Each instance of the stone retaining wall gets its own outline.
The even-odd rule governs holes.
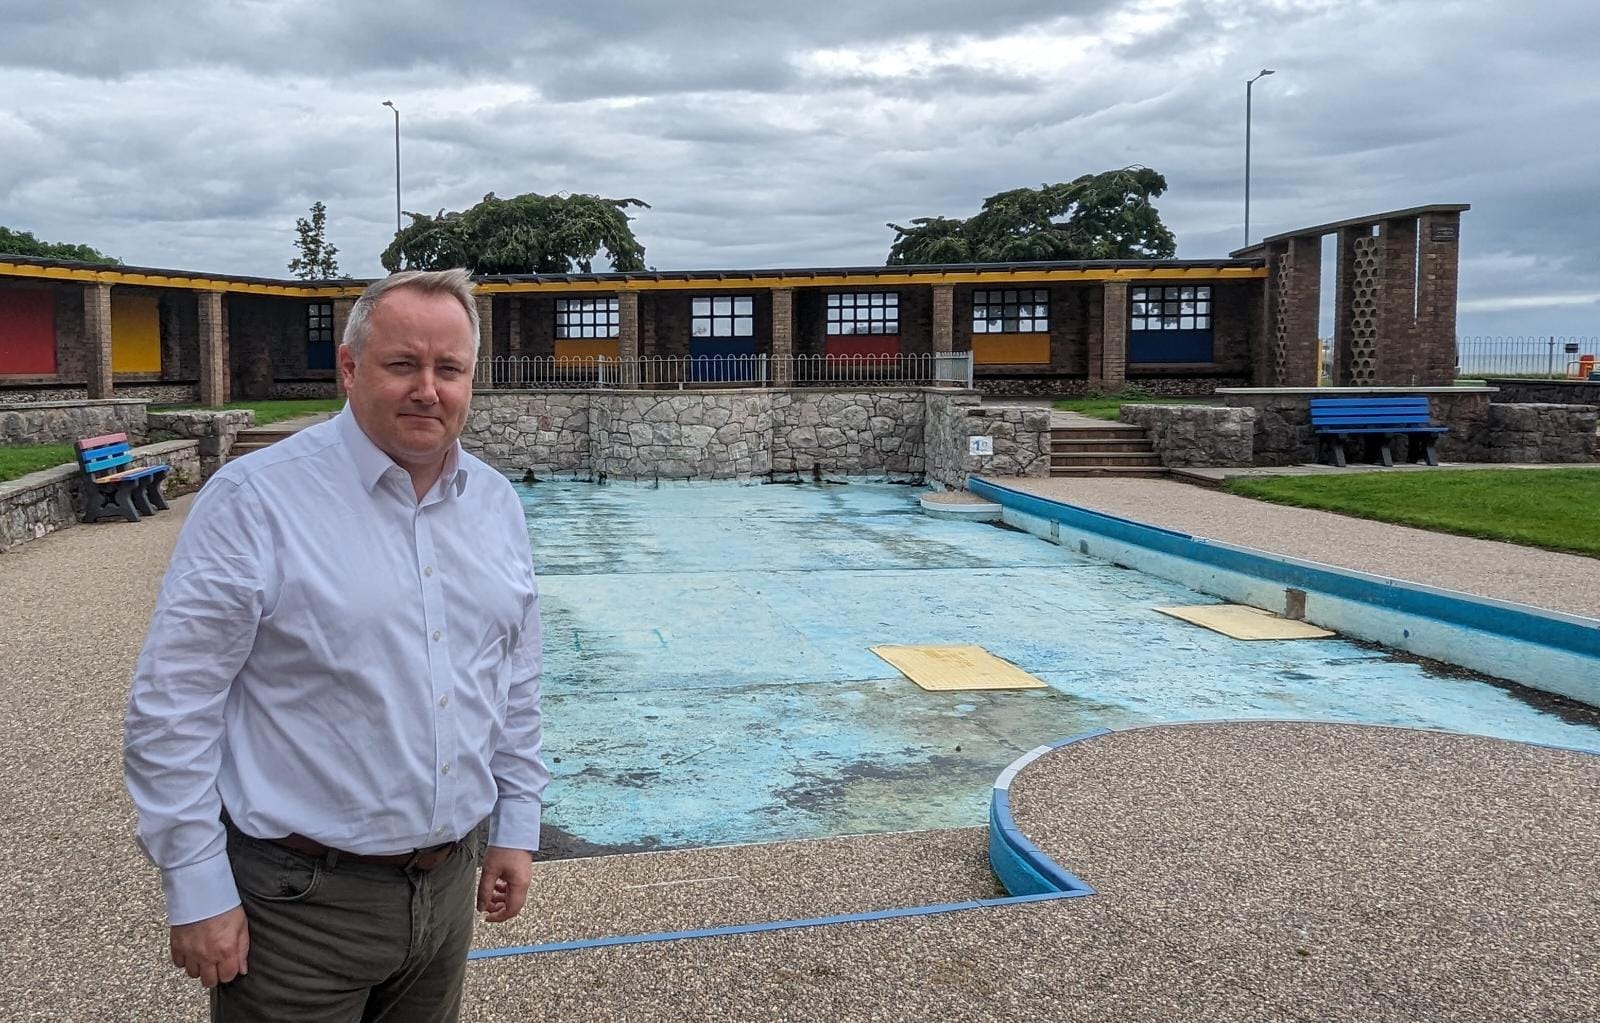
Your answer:
[[[1256,411],[1253,464],[1266,466],[1288,465],[1317,461],[1317,441],[1311,426],[1309,403],[1312,393],[1287,391],[1280,393],[1224,393],[1217,396],[1225,406],[1236,408],[1251,408]],[[1487,391],[1472,390],[1457,394],[1428,394],[1434,420],[1451,428],[1449,432],[1439,438],[1438,449],[1441,459],[1453,461],[1488,461],[1489,443],[1487,428],[1491,394]],[[1358,397],[1362,395],[1329,391],[1327,397]]]
[[[12,403],[0,404],[0,445],[25,445],[70,443],[84,438],[119,432],[127,433],[134,444],[142,441],[146,433],[146,403],[141,400],[124,399],[90,400],[79,401]]]
[[[1129,404],[1121,407],[1120,420],[1146,429],[1151,445],[1165,467],[1205,467],[1250,466],[1252,462],[1257,412],[1254,408],[1183,405],[1151,405]]]
[[[272,384],[268,396],[272,400],[296,400],[334,398],[341,397],[336,380],[302,380],[300,381],[277,381]]]
[[[927,396],[939,393],[929,390],[869,392],[807,388],[770,388],[681,391],[488,391],[475,394],[462,444],[502,471],[627,479],[732,479],[774,476],[917,476],[923,473]]]
[[[987,406],[978,404],[977,395],[929,392],[926,401],[924,477],[952,488],[964,488],[968,475],[1048,477],[1050,465],[1051,411],[1045,408],[1016,406]],[[972,455],[970,449],[971,437],[992,437],[993,455]]]
[[[1596,406],[1541,403],[1511,404],[1495,404],[1489,405],[1487,461],[1522,463],[1587,463],[1600,461],[1600,411]]]
[[[79,523],[77,508],[80,471],[75,463],[67,463],[0,484],[0,553],[22,543]],[[136,467],[164,463],[173,467],[163,484],[163,493],[170,498],[197,488],[201,480],[199,445],[197,440],[175,440],[135,448],[132,453]]]
[[[153,382],[149,383],[117,383],[114,388],[115,397],[145,399],[153,404],[171,405],[196,403],[200,400],[198,384],[193,382]]]
[[[986,397],[1081,397],[1101,393],[1099,385],[1093,385],[1086,376],[1049,376],[987,377],[975,376],[974,388]],[[1144,376],[1131,373],[1127,378],[1127,384],[1152,395],[1176,397],[1208,397],[1221,387],[1248,387],[1252,381],[1242,376]]]
[[[1488,386],[1498,388],[1498,393],[1493,396],[1494,403],[1578,405],[1600,406],[1600,381],[1564,380],[1539,380],[1508,378],[1495,378],[1487,381]]]
[[[254,412],[247,410],[188,410],[147,414],[147,421],[150,439],[192,439],[198,442],[199,471],[201,480],[207,479],[225,464],[240,431],[254,425]]]

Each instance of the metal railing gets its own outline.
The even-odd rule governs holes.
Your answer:
[[[824,387],[946,386],[971,388],[974,373],[970,352],[890,355],[799,355],[779,360],[767,355],[664,356],[621,359],[602,356],[570,357],[499,357],[479,360],[474,383],[479,388],[531,389],[560,388],[685,389],[707,387],[819,386]]]
[[[1475,336],[1458,338],[1457,349],[1458,376],[1508,375],[1559,378],[1579,377],[1600,366],[1600,337],[1546,335],[1542,336]]]

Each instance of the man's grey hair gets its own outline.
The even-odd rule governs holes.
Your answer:
[[[374,282],[365,289],[352,308],[341,341],[358,361],[370,332],[370,320],[378,304],[385,295],[398,290],[412,290],[427,294],[442,294],[454,297],[463,307],[469,318],[474,362],[478,354],[480,321],[470,272],[464,267],[440,271],[401,271]]]

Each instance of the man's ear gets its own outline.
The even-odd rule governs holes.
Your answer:
[[[356,369],[356,357],[347,344],[340,344],[338,351],[337,360],[343,388],[348,393],[353,387]]]

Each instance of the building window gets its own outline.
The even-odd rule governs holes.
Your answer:
[[[1133,331],[1182,330],[1211,330],[1211,288],[1207,286],[1157,286],[1131,288],[1131,307],[1129,329]]]
[[[691,326],[692,336],[698,338],[749,338],[754,336],[753,298],[748,296],[700,297],[692,299],[692,311]]]
[[[331,370],[335,368],[334,350],[335,344],[333,325],[333,307],[331,303],[313,302],[307,304],[307,370]]]
[[[852,293],[827,295],[827,336],[870,334],[899,335],[899,294],[892,293]]]
[[[1049,292],[1045,289],[977,290],[973,292],[972,319],[972,332],[976,334],[999,333],[1041,333],[1049,331]]]
[[[555,338],[563,340],[572,339],[619,338],[619,301],[616,296],[591,298],[555,299]]]

